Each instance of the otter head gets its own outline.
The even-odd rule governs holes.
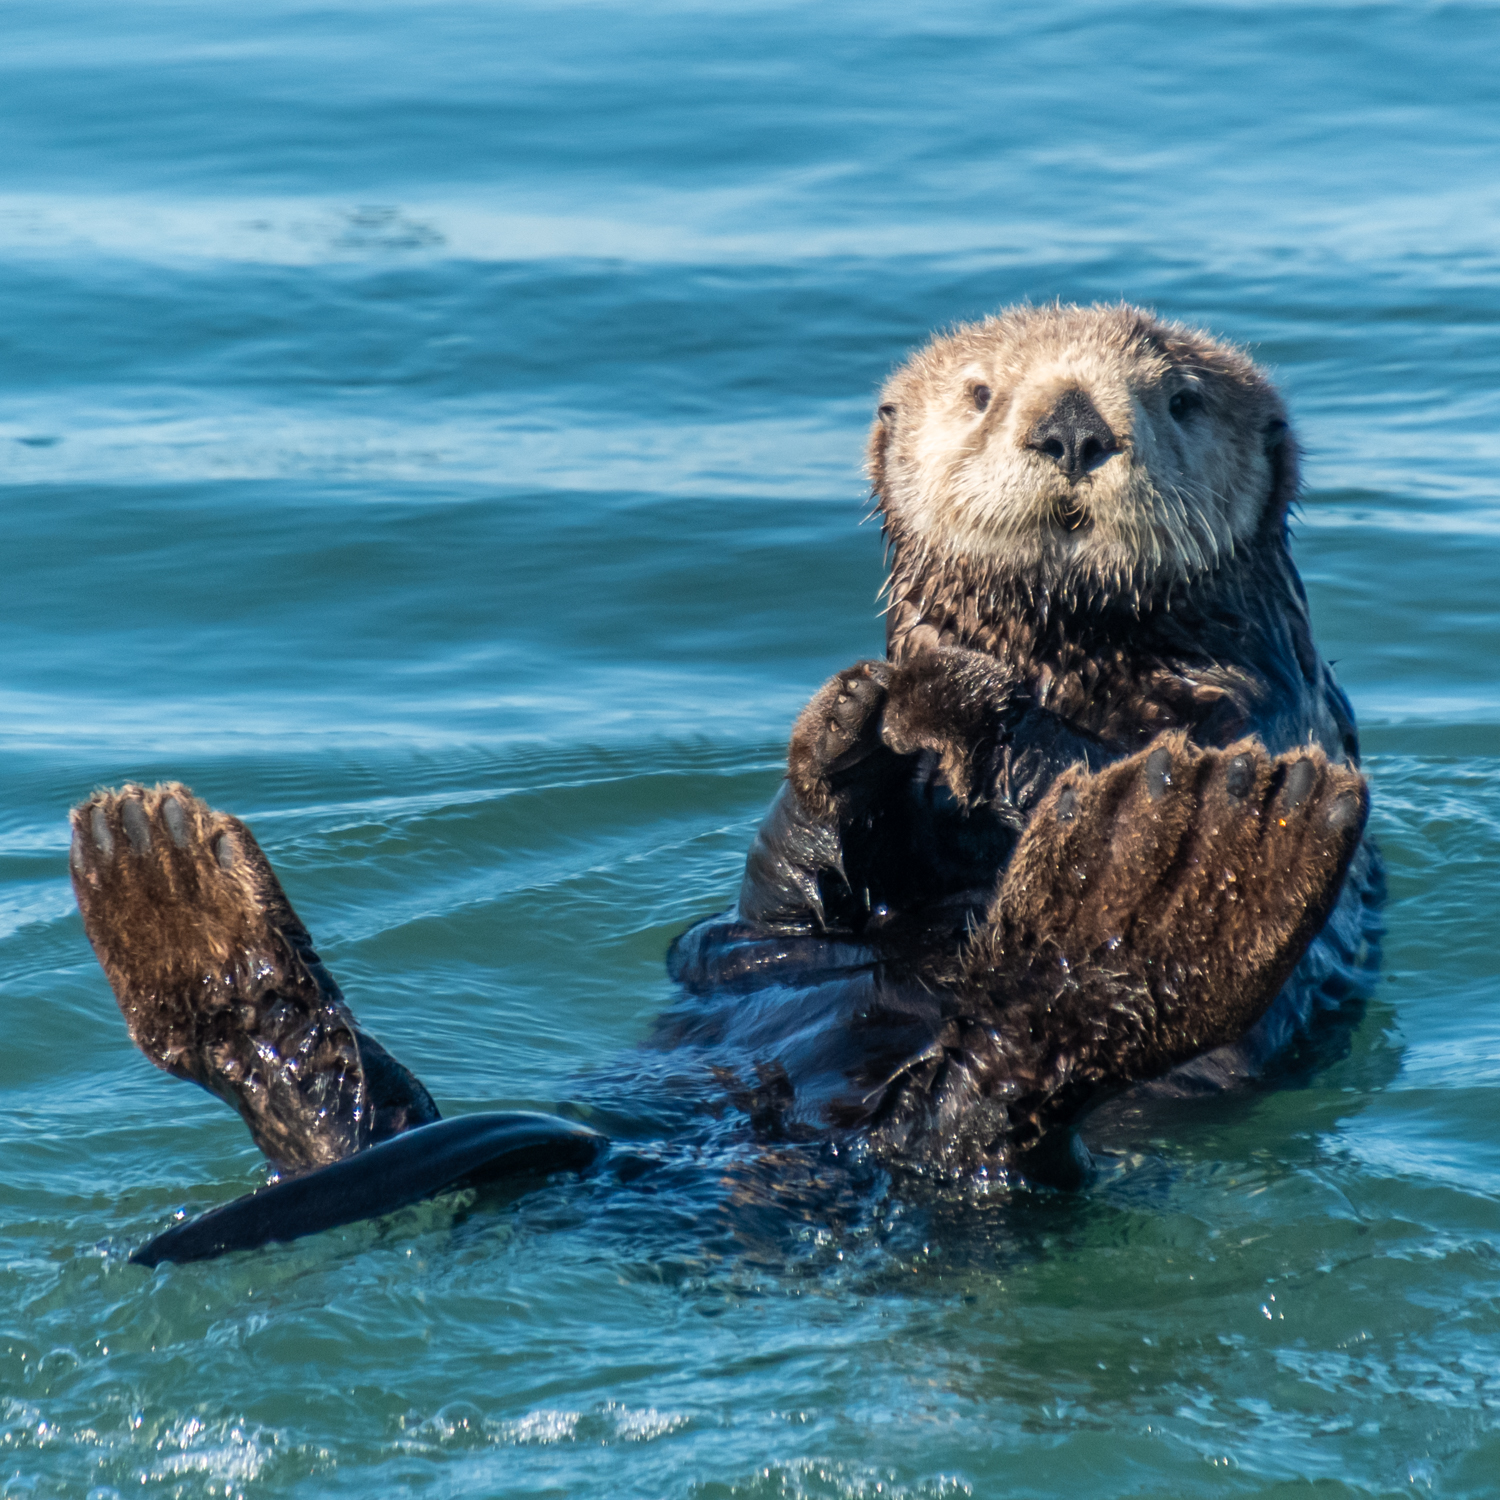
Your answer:
[[[1295,457],[1280,396],[1247,355],[1206,335],[1126,305],[1020,307],[934,339],[886,382],[869,445],[869,475],[901,564],[903,551],[933,567],[957,562],[989,578],[1075,602],[1122,601],[1138,607],[1216,568],[1283,515],[1297,485]]]

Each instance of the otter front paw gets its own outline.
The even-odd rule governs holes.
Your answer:
[[[1009,726],[1028,704],[1015,671],[995,657],[961,648],[943,647],[917,654],[894,671],[889,682],[881,725],[881,739],[897,755],[911,755],[925,750],[937,754],[941,776],[961,806],[969,807],[986,794],[985,771],[1004,741]]]
[[[1118,1032],[1103,1070],[1116,1076],[1146,1076],[1242,1035],[1270,1003],[1331,911],[1366,822],[1369,795],[1362,777],[1310,745],[1273,758],[1254,740],[1219,750],[1198,750],[1177,732],[1161,735],[1147,750],[1092,775],[1077,767],[1063,774],[1037,808],[997,894],[990,928],[971,954],[970,974],[1022,960],[1062,963],[1063,971],[1119,976],[1122,997],[1133,989],[1137,997],[1088,1022]]]
[[[860,662],[830,679],[807,705],[794,727],[788,753],[788,780],[807,810],[820,817],[833,814],[850,782],[850,773],[880,748],[880,718],[893,668],[888,662],[873,659]]]

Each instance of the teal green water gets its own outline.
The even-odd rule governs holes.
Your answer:
[[[1494,907],[1500,864],[1500,173],[1500,16],[1488,6],[468,4],[447,0],[246,7],[20,1],[0,10],[0,560],[0,1496],[823,1496],[1491,1495],[1500,1490],[1500,1001]],[[1277,1090],[1163,1109],[1095,1140],[1106,1169],[1088,1193],[962,1206],[906,1205],[876,1182],[825,1180],[796,1152],[765,1162],[725,1134],[678,1150],[648,1188],[564,1181],[510,1202],[435,1204],[273,1252],[147,1274],[124,1256],[169,1220],[254,1186],[258,1156],[231,1113],[137,1056],[86,944],[67,884],[65,808],[97,784],[175,776],[252,822],[363,1021],[426,1079],[445,1110],[554,1105],[639,1038],[665,999],[664,948],[688,921],[727,905],[797,708],[831,670],[879,649],[880,540],[863,516],[860,450],[877,383],[933,327],[1023,298],[1131,298],[1245,341],[1278,373],[1309,454],[1297,548],[1320,635],[1359,711],[1391,886],[1385,978],[1347,1046]]]

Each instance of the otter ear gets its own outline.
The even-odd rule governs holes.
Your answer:
[[[1285,419],[1278,418],[1266,424],[1265,443],[1271,466],[1271,487],[1264,520],[1267,525],[1282,525],[1296,499],[1300,489],[1300,448]]]
[[[878,407],[876,419],[871,428],[866,448],[866,468],[872,490],[876,495],[884,497],[886,458],[887,446],[897,418],[897,407],[890,403],[883,403]]]

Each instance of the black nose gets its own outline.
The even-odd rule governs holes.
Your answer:
[[[1039,420],[1028,435],[1026,446],[1053,459],[1071,481],[1099,465],[1119,448],[1118,439],[1085,394],[1076,388],[1062,394],[1050,413]]]

